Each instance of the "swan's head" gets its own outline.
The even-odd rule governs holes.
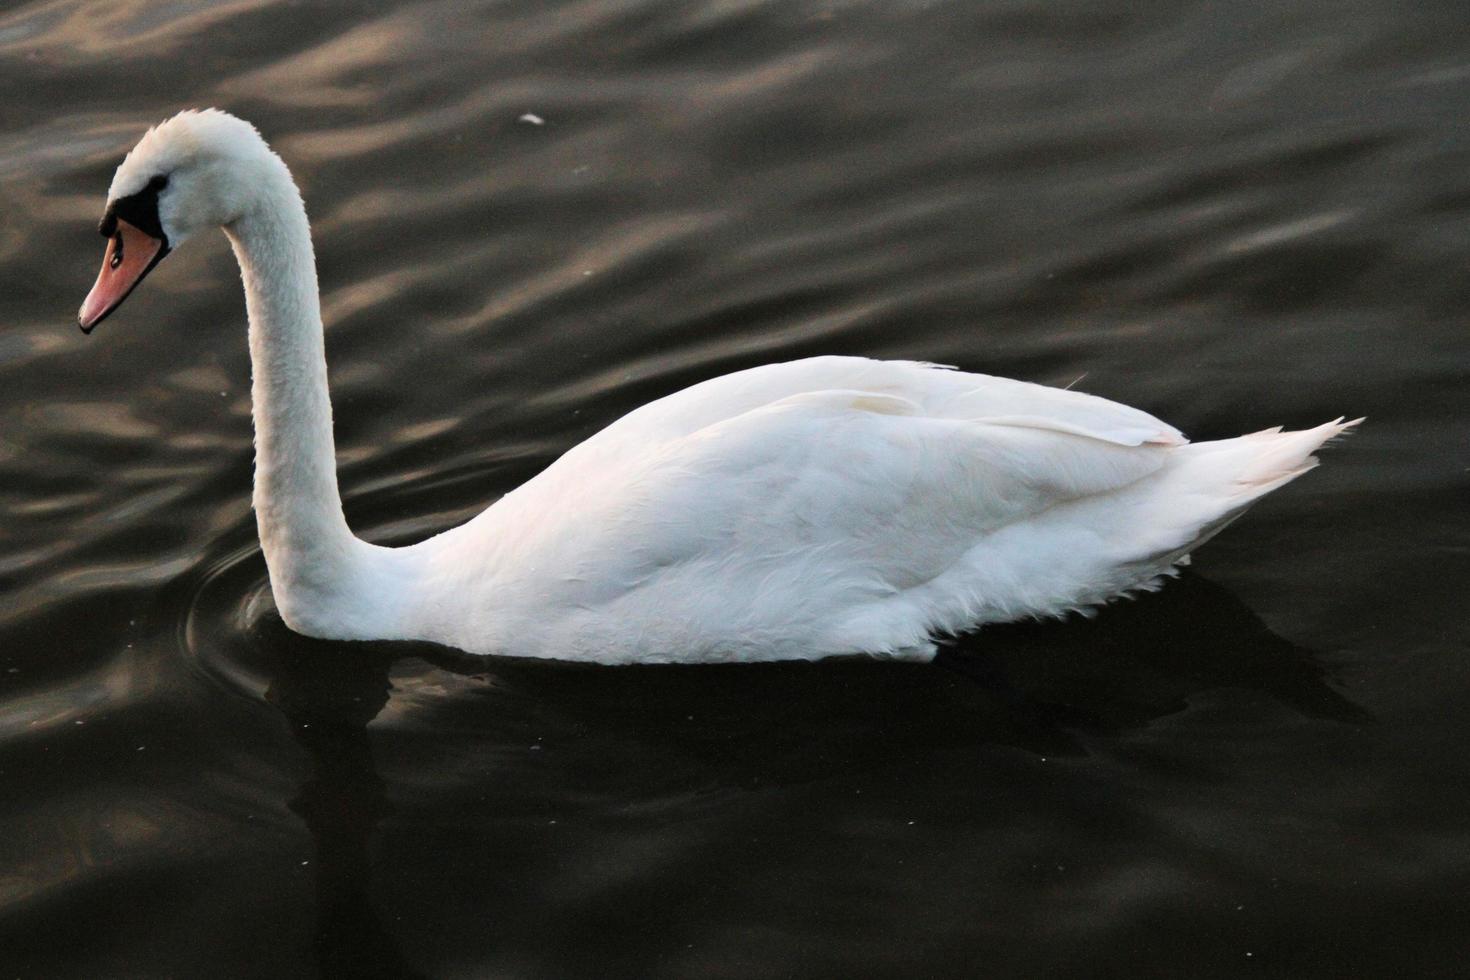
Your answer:
[[[185,111],[149,130],[119,166],[110,187],[106,208],[99,230],[108,242],[100,275],[78,313],[81,329],[87,333],[122,303],[135,286],[172,250],[200,229],[230,225],[257,203],[263,188],[281,184],[271,178],[285,167],[250,124],[220,110]]]

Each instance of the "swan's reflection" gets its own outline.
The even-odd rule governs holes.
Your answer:
[[[265,698],[285,715],[292,733],[310,757],[311,775],[287,805],[305,822],[314,843],[314,881],[317,906],[315,944],[320,970],[324,977],[415,977],[379,919],[370,897],[372,835],[388,809],[384,784],[374,763],[366,728],[389,699],[388,669],[396,655],[381,649],[343,651],[339,645],[314,642],[288,633],[283,628],[271,636],[281,652]]]
[[[1328,684],[1328,673],[1317,655],[1271,632],[1252,610],[1224,588],[1187,572],[1157,593],[1113,603],[1093,619],[1078,617],[1052,624],[1009,624],[990,627],[967,638],[940,658],[943,663],[966,671],[983,662],[985,674],[1012,704],[1091,730],[1124,731],[1184,708],[1190,695],[1213,689],[1232,688],[1264,694],[1306,716],[1351,723],[1368,721],[1368,714]]]
[[[566,745],[563,773],[575,771],[582,785],[623,800],[653,799],[683,785],[778,786],[902,765],[937,749],[1001,744],[1044,755],[1082,752],[1087,737],[1125,732],[1182,709],[1191,696],[1224,686],[1258,692],[1309,717],[1360,723],[1367,715],[1328,684],[1325,670],[1312,654],[1271,633],[1250,610],[1221,587],[1188,575],[1160,593],[1110,608],[1096,619],[989,628],[942,651],[937,667],[860,661],[709,667],[586,668],[473,658],[422,645],[324,643],[296,637],[272,615],[258,622],[256,639],[271,647],[267,700],[282,712],[311,761],[311,774],[289,803],[313,836],[317,916],[316,947],[326,976],[413,976],[369,896],[375,867],[371,840],[389,809],[366,730],[391,696],[390,668],[412,671],[411,656],[426,662],[424,673],[488,674],[492,684],[428,703],[420,730],[454,732],[441,745],[447,764],[472,752],[489,759],[507,745],[522,747],[545,735]],[[556,783],[535,786],[547,773],[523,768],[500,753],[492,793],[556,794]],[[430,813],[467,791],[462,781],[441,800],[415,802]]]

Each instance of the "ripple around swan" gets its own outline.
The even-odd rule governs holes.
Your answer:
[[[251,642],[252,627],[268,609],[273,610],[268,577],[258,542],[233,548],[204,567],[196,582],[187,590],[187,601],[178,624],[179,644],[191,665],[214,683],[240,696],[263,701],[268,682],[259,646]]]
[[[435,669],[416,659],[414,654],[439,650],[428,644],[375,642],[367,643],[318,641],[292,633],[279,619],[259,543],[253,541],[228,550],[185,579],[179,590],[177,630],[179,648],[191,669],[231,695],[258,702],[268,701],[268,693],[292,657],[318,660],[327,657],[370,664],[404,663],[394,676],[410,686],[415,676]],[[445,651],[437,658],[453,664],[456,655]]]
[[[259,703],[277,703],[276,693],[303,683],[318,684],[321,679],[304,681],[319,669],[327,683],[391,685],[395,697],[379,723],[434,730],[434,712],[457,693],[482,691],[493,662],[434,645],[408,642],[341,642],[316,640],[293,633],[283,624],[275,606],[267,571],[252,522],[225,536],[232,541],[249,534],[250,542],[231,547],[183,578],[166,606],[177,610],[176,631],[179,650],[191,671],[232,696]],[[414,537],[423,536],[424,517],[395,528],[396,532]],[[386,696],[361,723],[373,720],[386,702]]]

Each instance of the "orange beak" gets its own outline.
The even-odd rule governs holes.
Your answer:
[[[114,233],[109,240],[100,274],[79,310],[79,324],[82,331],[88,333],[117,307],[169,251],[166,240],[149,235],[123,219],[117,219]]]

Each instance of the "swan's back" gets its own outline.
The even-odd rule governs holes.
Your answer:
[[[915,404],[924,417],[958,419],[1021,417],[1049,420],[1054,427],[1071,427],[1103,439],[1129,445],[1155,441],[1167,444],[1185,441],[1177,429],[1137,409],[1084,393],[956,370],[927,363],[840,356],[823,356],[757,367],[710,379],[638,408],[572,451],[578,451],[607,437],[660,438],[680,436],[794,395],[833,390],[859,391],[902,398]]]

